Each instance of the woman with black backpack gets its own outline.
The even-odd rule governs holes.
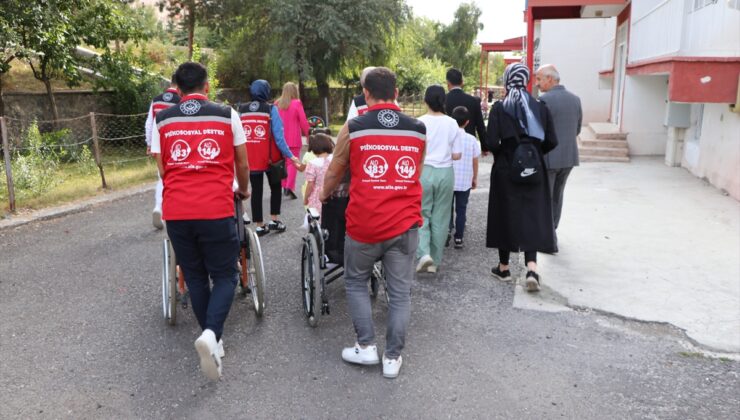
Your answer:
[[[530,76],[529,69],[524,64],[514,63],[507,67],[504,74],[504,80],[507,93],[505,99],[494,104],[490,112],[486,140],[488,148],[494,155],[489,198],[486,247],[497,248],[499,253],[499,264],[491,270],[493,276],[503,281],[510,281],[512,277],[509,268],[510,252],[524,252],[527,270],[525,278],[525,289],[531,293],[540,289],[540,277],[537,271],[537,252],[557,253],[550,194],[543,156],[557,146],[557,141],[551,115],[545,104],[532,97],[526,89]]]

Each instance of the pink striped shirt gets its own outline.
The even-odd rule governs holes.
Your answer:
[[[298,99],[293,99],[287,109],[282,109],[278,106],[279,113],[284,126],[284,134],[288,147],[293,148],[299,148],[302,146],[301,135],[307,136],[309,132],[309,128],[304,109],[300,100]]]

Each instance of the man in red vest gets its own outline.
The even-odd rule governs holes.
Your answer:
[[[170,86],[161,94],[157,96],[152,100],[145,124],[145,139],[147,146],[147,154],[151,154],[151,144],[152,132],[154,128],[154,120],[158,112],[180,103],[180,98],[175,80],[175,75],[172,74]],[[155,206],[152,213],[152,222],[154,227],[162,230],[164,226],[162,222],[162,192],[163,186],[161,178],[158,177],[155,192]]]
[[[401,354],[410,317],[410,288],[414,273],[414,257],[418,244],[418,230],[422,223],[421,208],[422,189],[419,178],[425,149],[426,129],[423,123],[402,113],[395,101],[398,94],[395,74],[385,67],[378,67],[367,74],[363,89],[368,107],[367,112],[348,121],[339,133],[333,159],[327,172],[321,196],[322,201],[326,200],[339,184],[348,168],[351,176],[349,204],[346,211],[346,233],[344,257],[344,275],[348,304],[357,336],[356,345],[343,350],[342,359],[350,363],[370,365],[379,363],[367,283],[375,262],[382,259],[386,277],[389,305],[385,351],[383,357],[383,375],[388,378],[398,377],[402,362]]]
[[[177,85],[183,97],[180,104],[159,112],[156,117],[156,128],[153,132],[151,150],[156,157],[159,171],[164,183],[163,200],[163,218],[191,297],[192,308],[203,332],[194,344],[200,358],[201,369],[209,379],[218,380],[222,371],[223,343],[221,339],[224,322],[232,305],[237,279],[237,262],[239,245],[236,228],[233,185],[235,175],[238,182],[238,194],[245,198],[249,196],[249,170],[244,132],[238,115],[232,108],[210,102],[206,95],[209,89],[206,69],[199,63],[188,62],[179,66],[176,72]]]

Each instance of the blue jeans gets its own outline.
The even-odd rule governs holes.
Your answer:
[[[236,222],[232,216],[224,219],[210,220],[172,220],[166,222],[167,233],[172,243],[178,264],[183,273],[190,295],[192,307],[201,329],[211,329],[219,340],[223,331],[223,326],[232,304],[238,277],[237,261],[239,253],[239,244],[236,229]],[[209,276],[213,283],[213,287],[210,286]]]
[[[453,228],[455,229],[454,238],[463,240],[466,221],[466,215],[467,207],[471,190],[469,189],[466,191],[454,191],[453,201],[452,206],[453,210],[451,214],[449,227],[451,232]]]

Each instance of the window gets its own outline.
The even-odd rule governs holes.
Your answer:
[[[704,7],[709,5],[716,4],[718,0],[693,0],[693,6],[692,11],[696,11]],[[733,0],[731,0],[728,2],[732,5]]]

